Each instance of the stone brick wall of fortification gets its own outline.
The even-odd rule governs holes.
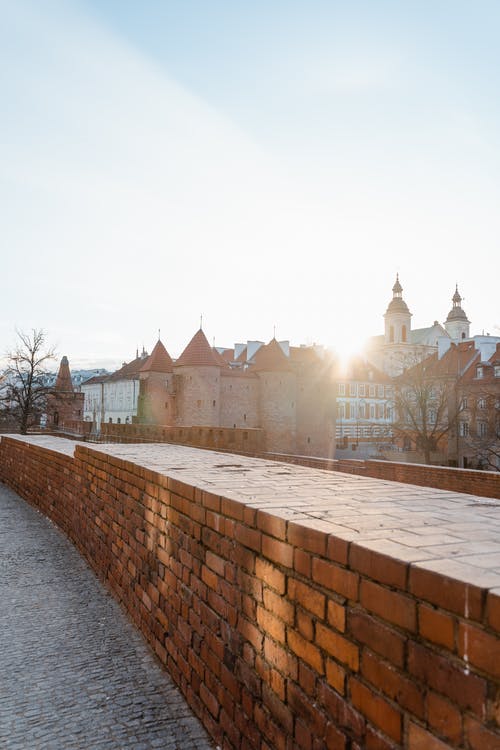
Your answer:
[[[260,426],[264,430],[266,439],[266,448],[281,452],[296,452],[296,427],[297,393],[296,378],[293,373],[285,372],[261,372],[260,377],[259,403]]]
[[[491,592],[432,573],[227,498],[211,494],[126,461],[79,446],[74,458],[5,438],[0,443],[0,478],[54,520],[70,537],[127,610],[221,748],[225,750],[424,750],[497,750],[500,745],[500,591]]]
[[[221,405],[220,422],[221,426],[229,428],[246,428],[259,428],[258,402],[259,380],[254,377],[244,377],[224,373],[221,377]]]
[[[173,394],[173,381],[174,377],[172,373],[162,373],[152,372],[147,374],[147,379],[141,375],[140,384],[140,390],[138,399],[137,422],[149,424],[176,425],[176,400]]]
[[[218,367],[204,366],[191,367],[187,366],[177,367],[174,379],[177,406],[176,411],[178,425],[202,425],[211,426],[220,424],[220,372]]]

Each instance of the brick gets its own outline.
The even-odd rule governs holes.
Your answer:
[[[318,699],[320,703],[326,710],[331,717],[338,728],[345,728],[355,739],[359,739],[363,738],[365,731],[365,720],[361,713],[354,708],[350,703],[329,686],[324,683],[320,683],[318,689]]]
[[[368,610],[378,615],[382,618],[406,630],[414,632],[416,629],[416,604],[414,600],[397,592],[391,591],[382,586],[367,580],[362,579],[360,589],[360,603]]]
[[[419,632],[422,637],[437,644],[454,651],[455,643],[455,621],[453,617],[441,611],[424,604],[418,604],[418,611]]]
[[[338,728],[333,724],[329,723],[327,726],[325,736],[326,750],[347,750],[347,740],[345,735],[340,732]]]
[[[446,744],[418,725],[410,722],[408,736],[408,750],[450,750],[450,746]]]
[[[264,589],[263,596],[264,606],[270,611],[286,623],[292,625],[294,621],[294,606],[286,599],[278,595],[270,589]]]
[[[433,692],[429,691],[426,698],[427,708],[427,719],[429,726],[433,728],[437,734],[447,741],[451,741],[455,745],[460,745],[462,737],[462,714],[448,700]]]
[[[387,701],[376,694],[365,685],[355,678],[350,678],[349,683],[349,687],[352,704],[370,721],[378,727],[391,738],[397,742],[401,742],[402,732],[402,714],[391,706]]]
[[[236,524],[235,529],[235,536],[236,540],[246,547],[251,549],[257,552],[261,552],[262,540],[262,534],[259,530],[248,527],[241,524]]]
[[[285,575],[271,563],[260,557],[256,559],[255,568],[255,575],[261,580],[263,584],[273,589],[280,594],[284,594],[286,583]]]
[[[314,640],[314,625],[312,617],[302,610],[298,609],[296,613],[296,624],[298,632],[307,640],[312,641]]]
[[[494,730],[493,727],[487,728],[484,724],[469,716],[465,717],[465,731],[468,743],[468,747],[472,750],[500,750],[500,730]]]
[[[294,551],[294,560],[293,565],[295,571],[307,578],[310,578],[311,574],[312,559],[311,555],[303,550],[296,548]]]
[[[349,566],[363,575],[381,583],[399,588],[404,590],[406,587],[408,564],[394,558],[366,548],[357,544],[351,542],[349,553]]]
[[[268,663],[280,672],[293,680],[297,680],[298,671],[297,660],[295,656],[291,654],[285,649],[266,635],[264,638],[264,656]]]
[[[458,631],[458,651],[463,660],[472,664],[493,677],[500,678],[500,639],[474,626],[461,622]]]
[[[345,692],[345,680],[346,672],[337,662],[328,658],[325,661],[325,671],[328,684],[338,692],[343,695]]]
[[[359,667],[359,651],[358,646],[334,631],[318,623],[316,627],[316,644],[337,660],[345,664],[354,671],[357,671]]]
[[[345,632],[346,616],[346,612],[345,607],[337,603],[337,602],[329,598],[327,605],[327,619],[328,623],[341,632]]]
[[[287,535],[287,521],[271,513],[261,510],[257,511],[257,528],[269,535],[277,538],[281,540],[285,540]]]
[[[310,552],[324,556],[326,551],[328,535],[323,531],[309,527],[290,521],[288,525],[288,542],[296,547],[306,550]]]
[[[261,629],[279,642],[284,642],[285,638],[285,626],[284,622],[276,617],[270,612],[259,605],[257,608],[257,622]]]
[[[358,596],[358,575],[346,569],[316,557],[312,561],[312,577],[315,582],[351,600],[357,600]]]
[[[295,601],[303,607],[318,617],[323,619],[325,614],[325,605],[326,599],[325,595],[310,586],[290,577],[288,580],[288,596],[290,600]]]
[[[378,621],[363,611],[356,609],[349,610],[347,632],[353,635],[354,639],[368,646],[373,650],[390,661],[398,667],[402,668],[404,664],[405,654],[405,638],[387,626],[383,625]]]
[[[293,568],[293,547],[286,543],[263,534],[262,539],[262,554],[267,558],[278,564],[288,568]]]
[[[305,695],[295,683],[289,681],[287,692],[288,703],[293,712],[302,719],[311,732],[316,736],[323,736],[326,726],[326,718],[323,712],[319,708],[316,703],[312,703],[308,696]]]
[[[487,621],[488,625],[500,634],[500,588],[496,588],[489,591],[487,597],[486,612],[487,610]]]
[[[363,750],[397,750],[401,746],[395,744],[384,735],[380,734],[379,731],[367,724],[365,738],[365,744]]]
[[[364,650],[361,662],[361,673],[367,682],[371,684],[403,708],[419,718],[424,718],[424,697],[422,691],[409,679],[391,665],[383,661],[379,657],[367,650]]]
[[[409,576],[409,590],[416,597],[432,603],[442,609],[477,620],[482,620],[482,590],[477,587],[455,579],[449,578],[441,574],[411,565]]]
[[[350,543],[331,534],[328,539],[326,556],[331,561],[337,562],[347,567]]]
[[[486,699],[486,681],[472,674],[465,674],[464,668],[458,666],[434,652],[419,644],[410,641],[408,653],[408,671],[426,685],[446,696],[453,702],[463,709],[469,709],[479,716],[483,715]]]
[[[293,629],[288,629],[287,636],[287,642],[289,647],[297,656],[315,669],[321,676],[324,672],[323,663],[323,658],[319,649],[309,641],[308,641]]]

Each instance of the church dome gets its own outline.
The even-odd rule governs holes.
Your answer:
[[[402,293],[403,289],[399,280],[399,275],[397,274],[395,283],[392,289],[393,293],[393,298],[390,302],[386,311],[386,315],[401,313],[408,315],[410,315],[409,309],[406,303],[402,297]]]

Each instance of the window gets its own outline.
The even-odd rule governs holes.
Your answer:
[[[351,396],[355,396],[356,394],[356,383],[350,383],[349,388],[349,393]]]
[[[500,377],[500,365],[494,365],[494,376],[496,377]]]
[[[485,408],[486,410],[486,399],[484,398],[479,398],[477,404],[478,409],[484,410]]]
[[[394,342],[394,326],[391,325],[390,327],[389,334],[389,339],[390,343]]]
[[[434,410],[430,410],[429,413],[428,417],[429,423],[434,424],[436,421],[436,413]]]
[[[374,385],[370,385],[369,388],[369,393],[370,397],[375,397],[375,387]]]
[[[358,388],[358,392],[359,396],[365,396],[365,384],[359,384]]]
[[[338,394],[341,395],[345,395],[345,384],[343,383],[338,383]]]
[[[212,404],[214,408],[216,405],[216,400],[213,400]]]
[[[343,419],[346,415],[345,410],[345,405],[344,403],[340,403],[338,409],[338,414],[339,418]]]
[[[379,398],[383,398],[384,394],[384,387],[383,385],[379,385],[377,388],[377,393]]]
[[[121,419],[119,416],[117,419],[117,424],[121,424]]]
[[[370,406],[370,418],[373,419],[375,418],[375,406],[376,405],[372,404]]]
[[[459,427],[459,432],[460,436],[465,437],[469,436],[469,423],[467,422],[461,421]]]
[[[407,340],[407,330],[405,325],[403,325],[402,328],[402,342],[406,342]]]
[[[468,407],[468,402],[467,397],[463,397],[460,404],[460,408],[463,409],[467,409]]]
[[[482,378],[483,376],[483,367],[481,366],[477,366],[476,371],[476,377],[478,378]]]
[[[360,404],[359,409],[359,414],[360,418],[364,419],[365,417],[365,404]]]
[[[485,422],[479,422],[478,425],[478,433],[479,437],[485,437],[487,434],[487,423]]]

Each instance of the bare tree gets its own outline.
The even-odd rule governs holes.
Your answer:
[[[468,460],[472,460],[478,467],[496,471],[500,471],[500,384],[494,384],[489,387],[484,387],[473,390],[469,388],[463,402],[468,404],[468,415],[470,419],[470,427],[466,436],[461,437],[462,449]]]
[[[0,397],[3,406],[19,426],[21,434],[26,434],[29,427],[33,426],[43,410],[48,389],[46,385],[46,364],[54,359],[54,349],[46,345],[46,333],[41,329],[32,329],[30,333],[17,330],[18,343],[14,350],[7,353],[7,367],[3,374],[2,391]]]
[[[436,373],[435,361],[432,357],[410,367],[395,379],[394,398],[394,419],[390,429],[409,444],[414,443],[417,450],[421,451],[426,464],[431,463],[431,454],[439,449],[443,439],[450,431],[456,430],[458,417],[463,408],[462,404],[457,395],[456,378]]]

